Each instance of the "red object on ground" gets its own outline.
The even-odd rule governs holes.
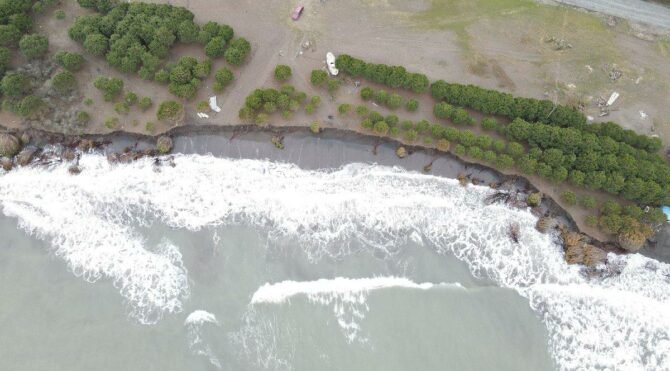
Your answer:
[[[301,15],[304,10],[304,6],[299,6],[295,8],[292,13],[291,16],[294,21],[299,19]]]

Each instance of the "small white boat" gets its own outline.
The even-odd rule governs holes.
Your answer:
[[[326,57],[326,61],[328,70],[331,75],[334,76],[338,75],[339,71],[336,67],[335,62],[336,59],[333,53],[329,52],[327,52]]]

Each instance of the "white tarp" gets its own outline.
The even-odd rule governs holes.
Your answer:
[[[209,98],[209,105],[212,110],[218,113],[219,112],[221,111],[220,107],[217,104],[217,97],[215,96],[213,96]]]
[[[208,117],[210,116],[205,113],[198,112],[197,115],[198,117],[203,118],[210,118]]]

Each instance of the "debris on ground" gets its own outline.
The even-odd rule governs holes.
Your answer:
[[[610,96],[607,102],[606,103],[607,106],[612,106],[616,101],[619,97],[620,95],[619,93],[615,91]]]
[[[589,70],[589,73],[592,73],[593,72],[593,68],[589,65],[584,66]]]
[[[645,120],[648,116],[644,111],[640,110],[639,113],[642,120]]]
[[[557,39],[557,38],[553,36],[549,38],[544,42],[553,44],[553,46],[554,50],[558,51],[573,48],[572,44],[571,44],[564,39]]]
[[[200,118],[210,118],[208,117],[210,116],[205,113],[198,112],[197,115]]]

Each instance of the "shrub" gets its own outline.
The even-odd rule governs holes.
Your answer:
[[[352,105],[344,103],[346,104],[340,104],[338,107],[338,111],[340,115],[344,115],[348,114],[351,110],[351,106]]]
[[[373,129],[374,125],[374,123],[368,118],[366,119],[364,119],[361,123],[361,127],[363,127],[365,129]]]
[[[145,124],[145,130],[150,133],[153,133],[155,129],[155,123],[150,121]]]
[[[184,109],[182,105],[175,101],[165,101],[160,104],[157,112],[157,116],[158,120],[165,121],[176,121],[180,120],[184,113]]]
[[[335,79],[329,79],[327,83],[327,86],[329,94],[334,95],[335,92],[339,89],[340,85],[340,81]]]
[[[511,156],[516,159],[522,156],[525,152],[524,146],[519,143],[515,142],[512,142],[507,145],[507,153]]]
[[[388,101],[389,97],[388,93],[384,90],[379,90],[374,93],[373,98],[373,99],[377,104],[381,105],[385,105]]]
[[[251,45],[246,39],[242,38],[238,38],[233,40],[227,50],[225,51],[224,56],[225,60],[229,63],[237,66],[243,64],[245,61],[247,56],[251,50]]]
[[[526,203],[527,201],[528,206],[535,207],[540,205],[542,201],[542,194],[538,192],[528,194],[527,198]]]
[[[31,83],[30,79],[28,75],[24,73],[10,72],[5,75],[1,80],[0,85],[3,95],[10,97],[15,98],[23,96],[28,93],[31,89]]]
[[[129,105],[125,102],[119,102],[114,105],[114,109],[116,113],[125,115],[126,114],[129,112]]]
[[[433,112],[436,118],[445,119],[452,117],[454,113],[455,108],[447,103],[441,102],[434,105]]]
[[[210,109],[208,101],[199,101],[196,106],[196,110],[199,112],[208,112]]]
[[[393,114],[390,114],[386,116],[384,121],[390,126],[388,127],[394,127],[398,125],[399,121],[399,119],[397,115]]]
[[[384,121],[379,121],[374,124],[374,130],[377,134],[381,135],[385,135],[388,134],[389,128],[388,124]]]
[[[22,34],[19,29],[12,25],[0,25],[0,45],[5,46],[14,46],[20,39]]]
[[[137,103],[138,101],[138,95],[133,92],[127,92],[124,98],[125,103],[126,103],[129,105],[127,106],[131,106]]]
[[[218,93],[222,92],[233,80],[234,78],[233,72],[224,67],[218,70],[215,75],[215,81],[213,86],[213,90]]]
[[[317,134],[319,133],[321,129],[318,121],[315,121],[310,124],[310,129],[312,133]]]
[[[83,102],[86,106],[90,106],[93,105],[94,102],[93,101],[91,98],[86,98]]]
[[[362,105],[360,105],[356,107],[356,111],[357,115],[363,117],[363,116],[367,116],[369,111],[367,107]]]
[[[63,71],[55,75],[52,79],[52,85],[55,90],[61,94],[68,94],[72,92],[76,89],[76,81],[75,77],[71,72],[67,71]]]
[[[310,78],[311,83],[316,86],[321,86],[325,85],[328,79],[328,73],[322,70],[312,70]]]
[[[144,111],[148,110],[153,104],[151,98],[147,97],[142,97],[138,102],[138,106]]]
[[[223,37],[215,36],[209,40],[205,46],[205,55],[210,58],[217,58],[223,56],[226,50],[226,41]]]
[[[560,196],[563,201],[567,204],[572,206],[577,204],[577,198],[574,192],[568,191],[563,191]]]
[[[94,81],[94,86],[103,93],[104,101],[112,101],[116,99],[121,93],[124,85],[122,80],[117,78],[111,78],[99,77]]]
[[[99,33],[94,33],[87,35],[83,45],[86,51],[94,55],[99,56],[104,56],[107,52],[109,48],[109,40],[103,35]]]
[[[56,63],[65,69],[71,72],[77,72],[82,68],[85,61],[81,54],[71,52],[61,51],[56,54],[54,58]]]
[[[18,114],[23,117],[31,117],[35,116],[41,112],[45,107],[44,101],[40,98],[33,95],[28,95],[21,100],[18,104],[16,108]]]
[[[593,215],[589,215],[585,217],[585,224],[590,227],[596,227],[598,224],[598,220],[597,216]]]
[[[320,96],[312,96],[310,99],[310,104],[315,105],[313,106],[318,107],[320,105],[321,101],[321,100]]]
[[[81,124],[85,124],[89,122],[91,118],[89,113],[85,111],[78,111],[77,114],[76,119],[77,123]]]
[[[500,153],[504,152],[507,146],[507,145],[504,140],[498,139],[493,141],[493,150],[498,153]]]
[[[483,153],[482,149],[476,146],[472,146],[467,148],[467,156],[472,158],[475,159],[482,159],[483,157]]]
[[[450,147],[450,143],[448,140],[444,139],[439,139],[437,142],[437,149],[441,151],[446,152],[448,151]]]
[[[291,77],[292,73],[291,69],[289,66],[280,64],[275,67],[274,74],[276,80],[282,82],[287,80]]]
[[[405,131],[404,139],[410,142],[412,142],[416,140],[418,136],[418,134],[416,130],[412,129]]]
[[[196,64],[193,68],[193,76],[197,78],[202,79],[206,78],[211,72],[212,64],[212,60],[208,58],[207,58],[202,61]]]
[[[419,104],[417,100],[413,99],[409,99],[406,103],[406,109],[411,112],[413,112],[417,110],[419,106]]]
[[[314,105],[310,103],[305,106],[305,112],[308,114],[313,114],[316,109],[315,105]]]
[[[64,11],[61,9],[60,9],[56,11],[55,14],[56,19],[61,20],[65,19],[66,15]]]
[[[403,130],[410,130],[414,129],[414,123],[410,120],[403,120],[400,125]]]
[[[481,125],[482,129],[489,131],[495,130],[496,129],[498,125],[497,121],[493,118],[488,117],[490,118],[485,118],[481,121]]]
[[[392,109],[396,109],[400,107],[402,105],[403,101],[402,97],[400,95],[393,93],[388,98],[386,104],[388,108]]]
[[[464,156],[466,152],[466,147],[461,144],[457,144],[455,147],[453,152],[457,155],[460,156]]]
[[[48,42],[48,38],[45,36],[37,34],[31,34],[29,35],[24,35],[21,39],[19,43],[19,47],[22,54],[28,59],[35,59],[43,57],[47,53],[49,44]]]
[[[360,92],[361,98],[366,101],[372,99],[375,94],[374,90],[369,87],[363,87]]]
[[[497,154],[493,151],[492,150],[488,150],[484,152],[483,156],[483,160],[487,162],[492,164],[496,163],[497,158]]]
[[[581,198],[580,198],[579,202],[582,207],[586,209],[595,209],[597,205],[597,203],[594,197],[586,195]]]
[[[104,122],[105,127],[111,130],[118,128],[119,124],[119,119],[115,117],[113,117],[105,120],[105,124]]]

